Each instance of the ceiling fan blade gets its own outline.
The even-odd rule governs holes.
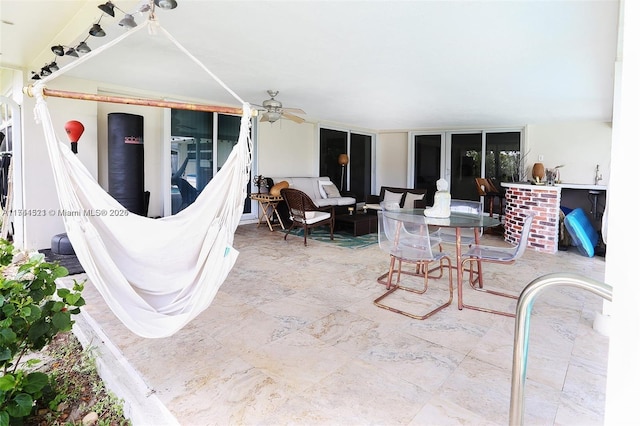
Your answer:
[[[299,124],[305,122],[305,121],[303,118],[284,112],[282,114],[283,117],[293,121]]]
[[[262,114],[262,116],[260,120],[258,121],[263,122],[269,121],[268,120],[268,118],[266,114]]]
[[[301,114],[307,114],[302,109],[296,108],[283,108],[281,109],[285,112]]]

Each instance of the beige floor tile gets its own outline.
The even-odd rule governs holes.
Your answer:
[[[234,245],[241,251],[237,262],[209,308],[173,336],[163,339],[143,339],[129,332],[109,310],[89,282],[84,295],[88,303],[85,309],[157,396],[183,425],[235,424],[250,425],[492,425],[508,423],[514,319],[456,307],[457,295],[451,306],[422,322],[374,306],[373,299],[384,292],[384,287],[375,280],[388,269],[388,256],[375,245],[357,251],[311,240],[307,248],[293,235],[285,243],[282,233],[253,225],[240,225]],[[533,307],[525,411],[527,425],[603,424],[608,339],[591,329],[593,320],[602,307],[602,299],[574,288],[560,287],[540,294]],[[515,265],[485,265],[486,282],[517,293],[536,277],[554,272],[577,272],[603,280],[604,264],[603,258],[586,258],[571,250],[551,255],[528,250]],[[465,300],[514,309],[515,303],[464,289]],[[407,301],[416,310],[429,309],[425,301],[437,291]],[[483,243],[504,244],[498,237],[484,235]]]

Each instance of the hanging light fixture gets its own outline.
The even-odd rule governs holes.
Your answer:
[[[106,33],[101,27],[98,22],[97,24],[93,24],[89,32],[90,35],[96,37],[103,37],[107,34]]]
[[[105,13],[109,14],[110,16],[115,17],[115,6],[111,1],[107,1],[107,2],[98,6],[99,9]]]
[[[40,74],[43,76],[47,76],[52,74],[52,72],[48,66],[46,65],[42,67],[41,70]]]
[[[269,123],[273,123],[279,119],[280,119],[281,115],[280,113],[271,111],[267,111],[269,112],[265,112],[265,114]]]
[[[99,9],[110,16],[115,17],[115,11],[116,9],[123,13],[125,16],[119,23],[119,25],[129,29],[138,26],[134,19],[132,15],[127,13],[110,1],[107,2],[98,6]]]
[[[87,45],[85,41],[82,41],[75,49],[77,52],[82,53],[89,53],[91,50],[91,48]]]
[[[154,0],[155,5],[163,9],[169,10],[177,7],[177,2],[174,0]]]
[[[52,46],[51,49],[54,54],[58,56],[64,56],[65,53],[64,48],[62,45],[55,45],[57,46]]]
[[[133,28],[137,26],[137,24],[131,14],[125,14],[125,16],[119,23],[119,25],[124,27],[128,29]]]
[[[111,0],[107,0],[106,2],[97,6],[103,13],[100,17],[97,22],[92,25],[89,31],[89,35],[75,47],[71,47],[62,45],[55,45],[51,47],[51,51],[57,56],[66,56],[79,57],[79,53],[85,54],[91,52],[91,48],[87,45],[86,41],[89,36],[98,37],[103,37],[107,34],[102,28],[100,24],[104,14],[114,17],[116,9],[123,13],[124,17],[119,21],[119,25],[128,29],[137,27],[134,17],[134,13],[139,13],[151,12],[150,19],[153,19],[153,11],[156,6],[163,9],[169,10],[177,7],[177,0],[147,0],[136,12],[132,13],[127,13],[114,4]],[[60,69],[55,60],[50,63],[43,66],[39,73],[32,71],[31,79],[38,80],[43,76],[47,76]],[[268,120],[272,123],[281,118],[281,114],[276,112],[267,113]]]
[[[71,47],[69,47],[67,51],[64,53],[66,56],[79,57],[78,53],[77,53],[75,48]]]

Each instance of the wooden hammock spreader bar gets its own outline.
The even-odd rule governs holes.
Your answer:
[[[197,111],[216,112],[230,114],[242,115],[243,111],[241,108],[189,103],[160,100],[99,95],[84,93],[66,91],[43,88],[42,93],[46,96],[71,99],[123,104],[155,107]],[[22,91],[33,98],[32,86],[28,86]],[[254,110],[253,112],[254,116],[258,112]]]

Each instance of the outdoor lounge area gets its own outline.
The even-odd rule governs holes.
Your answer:
[[[311,239],[305,249],[299,236],[292,235],[285,241],[280,233],[248,223],[237,228],[235,244],[241,256],[209,308],[173,337],[147,340],[133,335],[114,317],[90,283],[84,293],[89,320],[79,319],[79,329],[101,353],[107,375],[120,376],[120,387],[127,382],[135,396],[126,399],[146,424],[261,424],[348,425],[369,424],[439,425],[450,424],[503,425],[508,423],[514,319],[466,309],[459,312],[455,303],[423,322],[375,307],[372,300],[384,291],[376,278],[388,268],[388,256],[375,244],[357,250]],[[525,422],[530,425],[578,424],[593,425],[603,424],[608,338],[593,330],[594,317],[602,310],[603,299],[580,290],[563,288],[541,293],[533,308],[525,402]],[[557,271],[581,273],[600,280],[604,275],[604,258],[582,256],[574,249],[551,255],[528,250],[515,266],[485,264],[484,275],[495,284],[516,292],[538,276]],[[499,237],[484,234],[483,244],[505,244]],[[501,308],[514,309],[511,300]],[[472,301],[474,291],[465,297]]]
[[[517,300],[480,293],[490,289],[518,295],[529,282],[552,273],[576,273],[607,287],[611,302],[571,286],[541,292],[533,305],[523,423],[529,425],[621,425],[636,417],[635,385],[640,382],[640,295],[629,245],[640,238],[629,196],[637,168],[637,118],[640,113],[640,3],[625,0],[466,2],[317,1],[53,0],[45,1],[1,0],[0,123],[2,233],[19,249],[62,256],[60,246],[73,251],[75,275],[56,281],[57,285],[88,279],[81,296],[86,300],[74,330],[83,347],[93,352],[103,380],[123,401],[132,425],[509,425],[515,320],[507,316],[472,310],[475,306],[510,314]],[[470,227],[443,222],[427,224],[467,237],[483,230],[480,245],[516,245],[525,211],[536,210],[525,252],[470,247],[459,238],[429,256],[411,258],[406,247],[432,248],[413,233],[387,253],[378,246],[375,208],[430,207],[433,220],[446,219],[433,205],[439,179],[448,182],[450,199],[478,203],[486,214]],[[305,179],[321,203],[336,206],[330,220],[304,208],[305,225],[285,235],[291,215],[284,196],[271,194],[277,180],[297,190],[295,179]],[[379,278],[403,261],[419,275],[435,257],[452,260],[442,279],[421,275],[425,295],[388,288]],[[478,190],[477,179],[491,179],[497,188]],[[317,226],[303,241],[305,228],[325,220],[335,227]],[[18,393],[24,412],[38,410]],[[461,273],[466,265],[477,267],[476,277]],[[461,292],[471,281],[481,290]],[[389,309],[375,305],[382,296]]]

